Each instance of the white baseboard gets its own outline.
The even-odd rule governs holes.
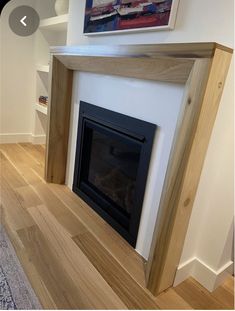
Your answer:
[[[178,285],[191,276],[192,276],[192,272],[194,268],[195,260],[195,258],[193,258],[189,260],[178,266],[174,282],[174,287]]]
[[[26,143],[41,144],[45,144],[46,140],[46,135],[33,135],[30,133],[11,133],[7,134],[0,134],[0,144],[4,144],[19,143]]]
[[[233,262],[231,261],[226,264],[217,271],[210,267],[205,263],[198,258],[195,257],[182,264],[178,267],[174,283],[175,287],[186,279],[191,276],[199,282],[203,286],[208,290],[212,292],[224,281],[227,276],[233,274]]]
[[[8,143],[16,143],[31,142],[32,136],[31,134],[27,133],[12,133],[8,134],[0,134],[0,142],[1,144]]]
[[[32,135],[31,138],[31,142],[34,144],[45,144],[46,142],[46,135]]]

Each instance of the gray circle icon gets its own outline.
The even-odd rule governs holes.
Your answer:
[[[39,15],[38,14],[32,7],[26,6],[21,6],[16,8],[11,12],[11,13],[9,17],[9,24],[11,29],[16,35],[26,37],[32,35],[38,28],[40,21]]]

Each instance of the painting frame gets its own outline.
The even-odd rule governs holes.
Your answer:
[[[98,31],[86,32],[86,24],[89,17],[87,13],[88,7],[88,2],[90,3],[94,1],[90,0],[85,0],[84,24],[83,29],[83,35],[86,36],[95,36],[108,35],[131,33],[146,32],[168,30],[173,30],[175,27],[176,18],[180,0],[170,0],[172,1],[168,22],[166,25],[154,26],[150,27],[128,28],[130,29],[115,29],[103,31]],[[148,0],[146,0],[147,3]]]

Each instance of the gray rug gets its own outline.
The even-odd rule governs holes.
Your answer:
[[[21,310],[42,309],[42,308],[27,278],[23,270],[17,257],[13,247],[5,231],[0,224],[0,310]]]

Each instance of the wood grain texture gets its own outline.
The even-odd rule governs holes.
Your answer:
[[[49,212],[45,206],[40,206],[40,208],[30,208],[30,213],[49,242],[53,251],[56,255],[63,266],[67,275],[69,276],[76,285],[78,290],[77,292],[80,296],[83,307],[90,309],[126,309],[125,305],[97,271],[82,251],[73,242],[70,236],[64,228],[58,223],[53,215]],[[85,291],[86,295],[82,295]]]
[[[20,143],[19,145],[24,148],[25,151],[30,155],[44,167],[45,161],[45,146],[43,145],[35,145],[27,143]]]
[[[85,233],[72,238],[75,242],[84,253],[98,271],[110,286],[117,294],[129,309],[154,309],[158,308],[156,302],[155,304],[152,296],[137,283],[134,280],[118,263],[105,249],[90,233]]]
[[[203,87],[201,89],[204,94],[202,100],[196,96],[196,100],[201,108],[192,120],[193,127],[190,132],[190,136],[187,141],[187,146],[183,151],[178,172],[177,177],[173,182],[172,190],[166,195],[166,202],[160,210],[160,217],[158,217],[154,238],[151,249],[151,253],[147,268],[148,278],[148,287],[155,295],[159,293],[172,285],[180,258],[195,197],[210,137],[221,97],[231,59],[231,54],[220,49],[216,49],[212,63],[205,91]]]
[[[44,309],[85,309],[141,307],[146,310],[148,307],[166,309],[189,309],[195,307],[202,306],[206,309],[219,305],[224,309],[230,307],[233,294],[233,278],[230,278],[212,294],[207,291],[192,279],[180,284],[181,288],[167,290],[155,298],[145,289],[138,279],[138,265],[132,249],[123,243],[123,239],[109,226],[80,200],[75,200],[73,194],[64,185],[54,185],[46,184],[37,173],[32,177],[33,169],[37,163],[37,156],[30,145],[24,147],[17,145],[0,145],[0,149],[5,154],[0,159],[2,168],[2,161],[7,170],[0,170],[0,182],[1,200],[0,219],[6,228],[21,263]],[[135,267],[130,274],[128,271],[132,263]],[[28,158],[28,166],[21,160],[26,158]],[[101,294],[101,300],[96,294]],[[30,174],[26,174],[26,170],[30,171]],[[72,223],[69,229],[68,223]],[[39,199],[42,204],[38,205]],[[100,242],[105,239],[105,243]]]
[[[189,156],[190,148],[193,139],[193,135],[198,119],[210,69],[211,61],[207,60],[197,60],[194,66],[187,83],[185,91],[181,120],[178,121],[178,129],[175,135],[171,152],[160,202],[158,215],[155,227],[149,258],[146,267],[146,275],[148,287],[153,291],[159,282],[164,278],[164,282],[173,282],[173,277],[171,269],[163,274],[162,274],[168,250],[168,246],[171,238],[171,232],[174,221],[177,208],[176,202],[180,192],[180,188],[183,181],[184,169],[185,164]],[[180,255],[173,253],[172,256],[172,263],[176,268]],[[163,290],[169,287],[170,285],[163,286]]]
[[[74,215],[65,205],[49,188],[46,184],[42,183],[38,183],[34,188],[35,191],[43,204],[46,205],[51,214],[56,217],[57,221],[63,226],[70,235],[71,236],[73,236],[84,232],[88,230],[85,227]]]
[[[92,57],[94,56],[103,57],[126,57],[151,58],[162,57],[166,58],[170,57],[177,58],[195,58],[211,58],[214,56],[214,52],[216,48],[232,53],[232,49],[222,45],[212,42],[194,43],[181,43],[153,44],[131,45],[104,45],[94,45],[71,46],[51,47],[51,53],[55,55],[62,55],[60,54],[86,56]]]
[[[0,181],[0,187],[1,191],[0,202],[2,208],[4,212],[5,217],[5,221],[6,221],[10,224],[14,231],[16,231],[22,228],[28,227],[32,225],[33,224],[33,220],[31,216],[26,212],[16,192],[3,176],[1,176]]]
[[[233,276],[229,276],[223,284],[223,288],[227,291],[229,291],[233,296],[234,294],[234,278]]]
[[[67,154],[69,133],[71,102],[73,77],[73,72],[65,67],[59,60],[52,56],[50,74],[50,89],[48,111],[48,123],[46,157],[46,162],[45,177],[47,182],[52,182],[60,184],[64,184],[65,180],[65,170],[67,159]]]
[[[21,179],[25,181],[27,185],[28,184],[35,184],[44,180],[40,174],[38,174],[38,171],[40,171],[44,169],[44,165],[40,164],[40,162],[23,150],[25,149],[20,146],[21,145],[5,144],[1,144],[0,146],[0,150],[5,157],[6,157],[9,162],[15,169],[21,177]]]
[[[189,310],[193,309],[193,307],[179,295],[176,293],[175,289],[171,288],[157,296],[155,299],[156,302],[161,309],[166,310],[170,309],[177,310]]]
[[[56,304],[53,300],[40,274],[36,268],[29,255],[29,253],[26,249],[20,238],[18,233],[13,231],[10,223],[6,219],[2,217],[1,219],[2,223],[7,231],[8,235],[9,236],[15,250],[18,258],[21,263],[33,288],[42,305],[46,309],[50,310],[52,309],[56,309]],[[26,230],[32,227],[27,227],[19,230]],[[35,225],[37,224],[32,224]]]
[[[8,180],[9,184],[13,187],[20,187],[27,186],[27,184],[20,174],[14,169],[12,165],[3,153],[0,150],[0,159],[1,167],[0,165],[1,171],[1,176]]]
[[[223,306],[227,309],[234,309],[234,290],[232,293],[227,290],[223,285],[219,287],[212,293],[212,296]]]
[[[29,253],[23,245],[23,248],[21,249],[15,247],[16,252],[19,259],[22,264],[24,269],[31,284],[44,309],[49,310],[54,310],[58,309],[57,304],[58,306],[58,302],[54,300],[50,292],[52,291],[48,285],[46,285],[43,279],[45,275],[41,275],[41,272],[36,263],[31,258]],[[52,259],[50,258],[48,257],[48,259]],[[38,260],[42,260],[41,258]]]
[[[216,310],[227,309],[226,306],[219,301],[197,282],[194,279],[190,278],[179,285],[174,289],[176,293],[182,297],[189,305],[191,305],[193,309],[205,310],[209,309],[210,310]]]
[[[30,207],[41,205],[42,203],[41,199],[38,197],[34,190],[34,188],[29,185],[26,185],[28,186],[16,188],[15,190],[17,194],[18,199],[21,205],[22,206],[26,209]]]
[[[138,57],[134,58],[118,57],[120,58],[106,57],[91,57],[71,55],[58,55],[55,57],[61,61],[66,67],[72,70],[104,74],[141,79],[165,82],[184,84],[187,80],[190,72],[194,63],[194,61],[190,59],[158,58],[144,58]]]
[[[81,223],[85,226],[90,233],[92,233],[103,247],[110,252],[110,253],[126,271],[128,273],[143,287],[145,287],[144,260],[121,236],[83,201],[67,188],[60,185],[50,184],[49,187],[52,191],[67,208],[72,212],[75,217],[79,219]]]
[[[31,261],[40,275],[45,285],[49,290],[50,295],[53,301],[56,301],[56,305],[58,309],[68,309],[66,308],[74,309],[79,308],[83,309],[85,306],[78,292],[75,285],[64,269],[57,259],[50,246],[45,239],[40,231],[37,226],[33,226],[28,228],[22,229],[17,232],[20,238]]]

